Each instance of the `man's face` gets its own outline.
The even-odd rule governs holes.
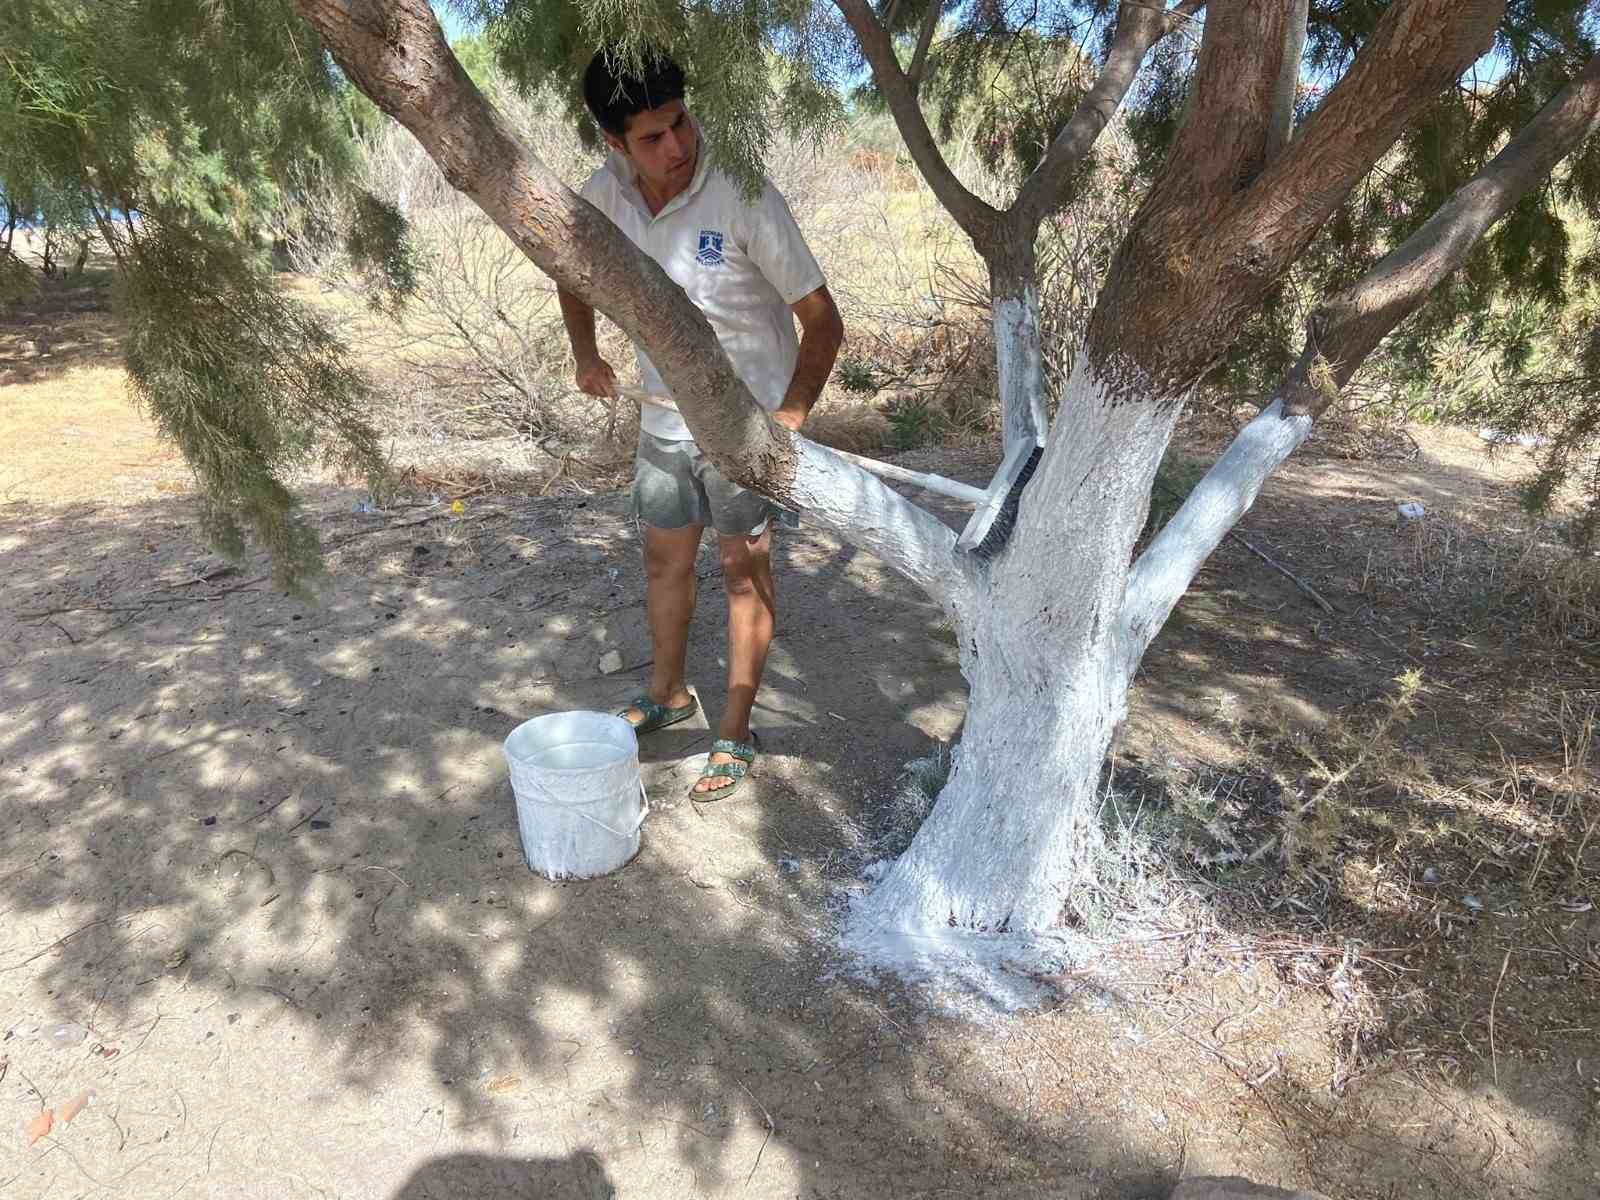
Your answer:
[[[656,108],[639,113],[628,119],[623,139],[606,134],[607,142],[631,161],[641,178],[654,192],[670,196],[682,191],[692,180],[696,166],[698,145],[695,129],[682,100],[674,100]]]

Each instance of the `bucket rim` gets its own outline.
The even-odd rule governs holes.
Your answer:
[[[628,735],[628,745],[617,747],[625,752],[623,762],[630,758],[636,761],[638,757],[638,738],[634,726],[624,718],[608,713],[581,709],[577,710],[563,710],[541,714],[518,723],[503,739],[502,750],[509,763],[529,767],[533,766],[526,757],[515,752],[512,747],[512,740],[527,727],[551,717],[578,715],[600,717],[621,727]],[[586,774],[615,764],[603,764],[602,766],[574,767],[537,766],[537,771],[555,774]]]

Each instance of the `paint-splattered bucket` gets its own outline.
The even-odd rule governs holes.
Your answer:
[[[608,874],[627,864],[638,852],[648,803],[641,780],[636,733],[629,721],[599,712],[573,711],[548,714],[522,723],[505,739],[504,748],[515,798],[520,835],[526,860],[533,871],[552,879],[583,879]]]

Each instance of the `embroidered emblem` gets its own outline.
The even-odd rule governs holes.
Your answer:
[[[699,234],[698,247],[696,259],[702,266],[720,266],[724,261],[724,236],[721,232],[709,230],[701,230]]]

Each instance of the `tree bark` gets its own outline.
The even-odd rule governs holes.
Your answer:
[[[1285,39],[1286,6],[1241,2],[1232,8],[1210,5],[1191,110],[1168,162],[1113,261],[1102,296],[1090,323],[1085,347],[1108,382],[1121,380],[1131,395],[1181,397],[1235,338],[1240,328],[1349,192],[1424,108],[1488,48],[1506,0],[1399,0],[1387,9],[1372,38],[1317,112],[1308,119],[1281,155],[1261,169],[1273,93]],[[1250,38],[1266,36],[1278,51],[1270,56],[1251,53]],[[1221,131],[1214,145],[1206,133],[1213,126]],[[1271,57],[1270,73],[1255,60]]]
[[[734,371],[707,320],[653,260],[632,244],[612,222],[574,194],[516,138],[458,65],[426,0],[296,0],[296,9],[318,32],[343,71],[367,96],[414,134],[452,185],[473,199],[532,261],[566,290],[608,315],[635,341],[645,346],[671,389],[697,442],[730,479],[810,514],[908,575],[946,605],[956,604],[967,575],[952,569],[955,537],[942,523],[859,469],[769,420]]]
[[[1007,454],[1018,444],[1043,442],[1048,427],[1044,402],[1045,375],[1042,353],[1036,259],[1031,238],[990,259],[991,285],[991,318],[995,347],[1004,447]]]
[[[1291,0],[1292,6],[1285,32],[1286,44],[1272,99],[1272,109],[1265,146],[1265,156],[1268,162],[1279,156],[1288,144],[1292,134],[1294,109],[1309,17],[1309,0]]]
[[[962,184],[941,153],[922,113],[914,84],[900,68],[889,33],[870,8],[869,0],[835,0],[835,5],[848,23],[873,73],[875,81],[894,118],[909,153],[942,206],[973,241],[987,243],[993,236],[999,213]]]
[[[876,890],[860,901],[854,914],[863,929],[913,931],[922,938],[953,929],[973,932],[1038,932],[1057,924],[1064,903],[1098,849],[1094,793],[1112,734],[1125,715],[1128,681],[1137,662],[1125,653],[1119,620],[1132,546],[1144,521],[1151,483],[1170,432],[1175,405],[1121,403],[1081,355],[1069,382],[1041,470],[1024,495],[1011,548],[992,568],[987,588],[957,610],[963,670],[970,685],[968,713],[953,773],[924,826]]]
[[[1595,58],[1421,227],[1345,291],[1320,307],[1310,320],[1306,347],[1268,406],[1238,435],[1139,559],[1131,575],[1123,617],[1130,654],[1142,655],[1205,561],[1254,503],[1264,482],[1309,435],[1312,425],[1377,345],[1462,264],[1489,229],[1564,158],[1600,129],[1600,57]]]

